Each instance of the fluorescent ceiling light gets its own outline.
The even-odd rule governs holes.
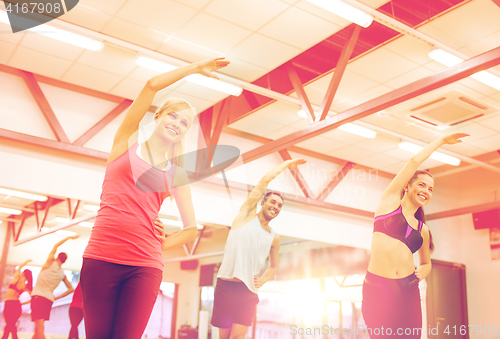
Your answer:
[[[204,76],[200,74],[193,74],[186,77],[187,81],[209,88],[225,93],[235,96],[239,96],[242,92],[244,90],[240,87],[221,81],[217,79]]]
[[[105,46],[102,42],[60,29],[54,27],[46,24],[37,25],[27,30],[36,33],[67,43],[81,47],[89,50],[96,51],[100,51]],[[7,12],[0,10],[0,22],[2,22],[10,25],[10,21],[8,18]],[[38,24],[35,21],[34,24]]]
[[[100,207],[98,206],[86,204],[84,207],[85,210],[87,210],[91,211],[96,212],[98,211]]]
[[[69,223],[71,220],[67,218],[57,217],[52,221],[54,221],[60,223],[66,224],[64,223]],[[86,221],[84,221],[77,224],[80,226],[89,227],[91,227],[90,228],[94,226],[94,223]]]
[[[183,228],[183,224],[182,221],[178,220],[168,219],[163,218],[159,218],[162,222],[163,223],[170,226],[176,226],[180,228]],[[204,226],[197,224],[197,228],[199,229],[203,229],[204,227]]]
[[[0,194],[1,194],[9,196],[14,196],[27,199],[41,201],[46,201],[48,198],[44,196],[33,194],[17,191],[8,189],[0,188]]]
[[[183,225],[181,221],[177,220],[167,219],[163,218],[159,218],[162,222],[163,223],[167,225],[174,226],[183,227]]]
[[[76,233],[71,231],[63,230],[59,230],[54,233],[60,235],[65,236],[73,236],[78,234]]]
[[[363,137],[372,139],[376,137],[377,133],[375,131],[350,123],[346,123],[346,124],[339,126],[338,129]]]
[[[8,18],[7,12],[3,10],[0,10],[0,22],[4,23],[8,25],[10,25],[10,22]]]
[[[137,65],[147,68],[151,70],[157,71],[162,73],[170,71],[176,69],[177,67],[167,64],[157,60],[146,57],[140,56],[138,57],[137,57],[135,61]]]
[[[481,71],[470,76],[470,77],[483,83],[487,85],[500,91],[500,78],[486,71]]]
[[[428,56],[432,59],[444,65],[449,67],[454,66],[464,61],[460,58],[454,55],[444,51],[440,49],[436,49],[428,53]]]
[[[455,166],[457,166],[460,164],[460,160],[457,158],[438,152],[433,152],[430,157],[432,159],[448,164]],[[397,146],[401,149],[408,151],[412,153],[418,153],[421,149],[422,151],[423,147],[407,142],[402,142]]]
[[[309,113],[307,113],[302,109],[300,109],[297,113],[299,116],[305,119],[309,119],[310,117]],[[318,122],[321,116],[318,112],[314,112],[315,120],[314,122]]]
[[[73,33],[60,29],[56,29],[56,33],[48,32],[36,32],[47,37],[51,38],[70,44],[87,49],[93,51],[97,52],[103,49],[104,45],[102,42],[89,38]]]
[[[363,137],[372,139],[376,137],[377,133],[374,131],[351,123],[347,123],[338,127],[338,129]],[[297,112],[300,117],[307,119],[309,118],[308,114],[302,109]],[[315,112],[315,122],[318,122],[320,118],[320,114],[317,112]]]
[[[464,60],[440,49],[436,49],[428,53],[430,58],[446,66],[450,67],[459,64]],[[486,71],[481,71],[470,76],[470,77],[500,91],[500,78]]]
[[[20,210],[8,208],[0,207],[0,213],[10,214],[19,215],[23,212]]]
[[[216,79],[207,77],[200,74],[193,74],[186,77],[185,78],[186,81],[219,91],[228,94],[235,96],[239,96],[242,92],[242,88]],[[139,56],[135,61],[137,65],[156,71],[163,73],[176,69],[177,67],[173,66],[157,60],[142,56]]]
[[[343,2],[339,0],[306,0],[309,2],[354,23],[366,28],[372,23],[373,17],[354,7]]]

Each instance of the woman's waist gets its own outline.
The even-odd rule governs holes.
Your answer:
[[[139,204],[120,204],[114,203],[110,204],[102,205],[96,217],[94,224],[113,224],[111,223],[122,224],[125,222],[133,222],[137,224],[145,223],[150,224],[152,223],[159,213],[160,205],[150,204],[145,203]]]
[[[217,277],[217,279],[220,279],[226,281],[237,282],[241,282],[243,281],[238,278],[236,278],[232,277],[234,278]]]
[[[84,252],[84,257],[110,258],[126,260],[136,259],[139,260],[153,260],[155,261],[162,260],[162,245],[159,239],[155,237],[152,231],[148,232],[134,232],[121,230],[119,229],[114,232],[110,232],[110,229],[104,230],[99,230],[94,226],[88,243]]]
[[[376,274],[372,272],[368,271],[366,274],[364,281],[364,284],[390,291],[394,292],[401,289],[417,288],[419,281],[417,277],[414,272],[406,276],[397,278],[389,278]]]
[[[372,248],[368,271],[381,276],[392,279],[398,279],[409,275],[413,273],[415,269],[415,266],[413,260],[413,255],[405,245],[405,248],[378,247]]]
[[[20,293],[10,288],[6,291],[5,300],[6,301],[14,301],[19,299]]]
[[[145,255],[150,255],[156,252],[161,253],[162,249],[162,245],[159,239],[151,232],[132,232],[119,230],[111,233],[109,229],[105,231],[101,230],[93,230],[88,243],[86,251],[89,249],[99,249],[99,251],[108,252],[125,252],[142,253]]]

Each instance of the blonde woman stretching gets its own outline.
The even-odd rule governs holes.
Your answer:
[[[162,250],[194,240],[197,235],[196,220],[186,173],[182,168],[183,141],[194,117],[194,110],[187,102],[177,99],[167,101],[154,115],[155,127],[153,134],[146,142],[139,144],[137,134],[139,124],[150,107],[156,93],[188,75],[196,73],[215,78],[212,72],[229,65],[221,57],[182,67],[154,77],[149,80],[129,109],[115,136],[113,146],[107,163],[101,198],[101,205],[84,255],[81,278],[86,335],[88,339],[137,339],[141,338],[154,305],[162,278],[163,263]],[[162,224],[157,218],[163,201],[170,195],[174,197],[185,228],[171,237],[165,238]]]

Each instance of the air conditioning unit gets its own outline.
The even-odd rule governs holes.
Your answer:
[[[431,100],[408,109],[402,112],[407,118],[435,128],[440,130],[459,125],[472,120],[482,117],[499,110],[493,107],[458,91],[452,91],[445,95],[441,95]]]

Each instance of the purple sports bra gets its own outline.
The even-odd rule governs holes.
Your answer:
[[[374,232],[378,232],[383,233],[391,237],[399,240],[406,244],[412,253],[414,253],[419,250],[423,243],[423,239],[421,233],[423,223],[419,219],[418,231],[411,227],[408,223],[402,212],[402,206],[400,205],[398,209],[388,214],[377,216],[374,221]]]
[[[15,283],[11,283],[8,288],[11,289],[12,289],[18,293],[18,294],[22,294],[24,290],[24,289],[19,290],[17,287],[17,283],[19,280]]]

